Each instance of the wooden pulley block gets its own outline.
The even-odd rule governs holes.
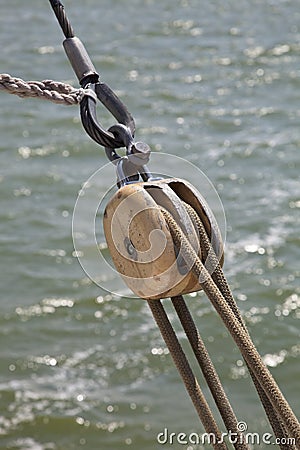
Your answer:
[[[108,203],[104,213],[104,232],[114,265],[130,289],[139,297],[147,299],[158,299],[180,295],[201,290],[201,285],[185,261],[179,249],[175,248],[171,234],[160,208],[161,206],[170,212],[187,237],[197,254],[201,257],[201,252],[198,231],[182,203],[185,202],[192,206],[201,219],[210,238],[215,252],[222,265],[223,263],[223,246],[220,232],[213,214],[204,199],[190,183],[176,178],[128,184],[120,188]]]

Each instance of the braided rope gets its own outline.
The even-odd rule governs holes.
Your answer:
[[[25,81],[19,78],[13,77],[8,74],[0,74],[0,91],[16,95],[23,98],[28,97],[39,98],[53,102],[57,104],[72,105],[79,104],[83,96],[83,89],[77,89],[68,84],[51,80],[35,81]]]
[[[184,383],[201,421],[207,433],[211,434],[216,439],[211,443],[216,450],[226,450],[227,446],[224,441],[210,409],[188,362],[185,354],[178,340],[174,330],[167,316],[160,300],[147,300],[154,318],[166,343],[171,355]]]
[[[287,429],[290,436],[295,438],[298,443],[300,440],[300,426],[298,421],[290,407],[271,374],[263,362],[247,331],[236,316],[218,288],[179,226],[168,211],[161,207],[162,213],[168,225],[175,244],[183,253],[188,263],[191,264],[193,272],[201,281],[202,287],[208,297],[225,324],[240,350],[245,360],[252,370],[261,387],[264,391],[279,416]]]
[[[242,317],[234,299],[232,293],[225,277],[222,269],[215,254],[204,226],[198,215],[192,207],[188,204],[184,203],[186,209],[198,231],[200,239],[201,251],[206,261],[206,266],[215,268],[211,276],[217,286],[233,312],[246,332],[249,333],[243,321]],[[283,450],[292,450],[297,448],[290,444],[287,445],[283,442],[287,442],[288,432],[284,424],[277,413],[265,392],[261,386],[250,365],[245,361],[254,384],[272,428],[276,437],[279,438],[279,447]]]
[[[232,432],[237,437],[233,445],[236,450],[249,450],[249,446],[247,444],[243,435],[238,428],[238,422],[231,405],[221,383],[215,368],[193,319],[183,297],[184,296],[172,297],[172,302],[182,325],[190,343],[197,360],[220,413],[228,432]]]

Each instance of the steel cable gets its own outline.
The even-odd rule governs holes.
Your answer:
[[[49,0],[54,12],[57,19],[66,38],[73,38],[75,35],[72,27],[70,22],[67,17],[65,11],[63,4],[58,0]]]

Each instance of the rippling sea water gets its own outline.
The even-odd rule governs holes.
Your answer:
[[[299,273],[300,63],[299,4],[294,0],[203,2],[192,0],[142,0],[122,1],[70,0],[64,2],[76,33],[82,39],[103,79],[116,90],[136,118],[138,138],[148,142],[154,153],[164,152],[183,157],[203,171],[213,183],[223,203],[227,221],[225,271],[254,341],[295,412],[299,415],[299,314],[300,298]],[[74,252],[71,230],[72,215],[78,191],[91,174],[106,163],[103,150],[86,136],[81,126],[77,107],[65,107],[30,99],[24,100],[1,93],[0,123],[1,253],[0,448],[21,450],[122,449],[197,448],[190,445],[158,445],[156,437],[164,428],[176,433],[204,432],[144,301],[112,295],[91,282],[82,270]],[[61,46],[62,35],[47,2],[10,0],[1,4],[0,25],[0,71],[29,80],[54,79],[78,85]],[[270,431],[239,353],[206,298],[201,293],[186,297],[239,419],[247,422],[249,431]],[[97,187],[100,198],[114,181],[105,173]],[[189,178],[178,164],[174,176]],[[111,125],[111,118],[99,111],[105,126]],[[116,277],[111,282],[121,291],[120,280]],[[107,270],[103,264],[103,282]]]

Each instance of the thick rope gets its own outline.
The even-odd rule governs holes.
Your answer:
[[[172,297],[172,302],[174,306],[191,345],[197,360],[200,366],[208,386],[211,392],[228,432],[232,432],[236,437],[235,441],[233,445],[238,450],[250,449],[246,443],[243,435],[238,428],[238,421],[231,406],[223,387],[203,341],[186,304],[182,296]]]
[[[84,93],[83,89],[77,89],[68,84],[51,80],[37,81],[30,81],[26,82],[19,78],[13,77],[8,74],[0,74],[0,91],[17,95],[22,98],[27,97],[34,97],[50,101],[58,104],[71,105],[79,104],[82,99]]]
[[[199,234],[202,255],[204,260],[206,260],[205,265],[211,269],[213,282],[214,281],[222,294],[246,332],[248,331],[243,321],[242,317],[234,299],[231,291],[218,260],[216,256],[204,226],[194,209],[189,204],[183,203]],[[295,446],[283,444],[287,442],[288,432],[284,424],[281,420],[269,399],[260,385],[251,368],[245,361],[252,379],[273,430],[275,435],[280,441],[279,447],[283,450],[292,450],[297,448]]]
[[[201,281],[201,286],[219,314],[240,350],[245,360],[252,370],[269,399],[284,423],[289,433],[289,437],[295,438],[296,442],[300,442],[300,426],[298,421],[288,403],[281,392],[271,374],[263,362],[249,335],[236,317],[231,308],[226,301],[205,267],[197,255],[184,234],[175,221],[169,212],[161,208],[162,213],[169,227],[174,243],[182,251],[187,263],[191,265],[194,273]]]
[[[227,446],[223,441],[222,436],[220,432],[210,409],[188,362],[185,354],[178,340],[174,330],[167,316],[160,300],[147,300],[154,318],[159,328],[182,379],[203,425],[207,433],[214,437],[213,447],[218,450],[226,450]]]

